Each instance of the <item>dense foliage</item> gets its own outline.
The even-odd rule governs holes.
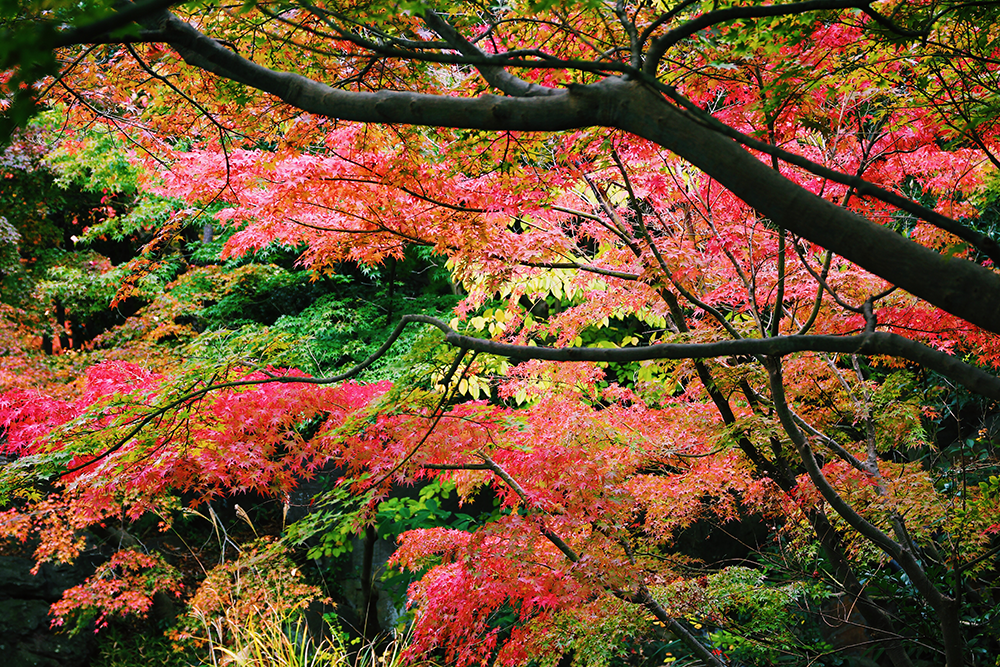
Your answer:
[[[5,357],[0,398],[3,452],[1,533],[33,546],[37,561],[73,559],[95,533],[125,548],[54,607],[57,620],[147,612],[154,598],[196,585],[191,614],[272,604],[287,612],[318,596],[278,543],[248,542],[240,559],[224,562],[205,576],[182,575],[171,537],[195,510],[219,527],[213,506],[242,493],[272,502],[270,530],[309,558],[343,559],[355,535],[396,541],[391,564],[408,572],[409,656],[456,664],[788,664],[987,665],[1000,650],[996,597],[1000,496],[995,401],[1000,400],[997,215],[998,4],[888,1],[527,3],[261,2],[235,4],[146,2],[10,4],[0,48],[9,143],[0,165],[8,210],[0,228]],[[220,590],[261,559],[273,564],[260,590],[227,599]],[[331,478],[297,525],[274,519],[316,477]],[[858,632],[846,641],[824,631],[837,616]],[[442,507],[449,492],[483,511]],[[426,487],[404,500],[399,489]]]

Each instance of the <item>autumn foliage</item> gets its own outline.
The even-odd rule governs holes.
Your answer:
[[[515,3],[502,7],[260,2],[236,11],[191,2],[139,20],[132,38],[59,32],[59,87],[24,56],[6,83],[12,120],[32,89],[49,110],[13,138],[0,171],[17,196],[16,264],[0,270],[23,286],[2,305],[5,365],[0,374],[4,509],[0,535],[32,545],[37,562],[73,560],[86,546],[86,531],[154,522],[164,535],[184,513],[241,493],[273,500],[286,509],[301,483],[332,474],[336,535],[371,534],[393,493],[434,481],[455,488],[462,504],[494,497],[493,510],[460,526],[415,523],[397,536],[390,566],[409,571],[410,659],[431,656],[454,665],[660,664],[685,656],[709,665],[834,663],[838,650],[819,634],[823,605],[842,599],[858,610],[878,664],[981,664],[1000,647],[994,596],[1000,489],[994,428],[1000,348],[989,302],[971,316],[933,284],[947,262],[992,283],[997,259],[997,28],[992,4],[817,2],[799,3]],[[52,607],[57,624],[81,610],[97,618],[148,612],[154,594],[185,595],[176,562],[135,543]],[[725,142],[667,149],[665,115],[648,127],[622,110],[548,130],[545,118],[476,106],[598,94],[620,89],[620,107],[654,103]],[[266,67],[361,95],[381,90],[364,112],[324,111],[312,97],[277,100]],[[326,306],[349,284],[371,279],[385,288],[349,302],[348,311],[380,298],[380,340],[322,337],[361,318]],[[712,172],[711,155],[737,144],[772,172],[775,193],[742,193],[738,174]],[[879,255],[878,241],[842,233],[826,245],[810,240],[857,219],[901,239],[926,265]],[[451,312],[401,316],[432,269],[461,298]],[[26,179],[45,176],[79,197],[76,216],[57,219],[30,200]],[[207,574],[191,605],[222,613],[214,588],[244,567],[236,560]],[[290,576],[269,589],[296,609],[316,590]],[[837,212],[787,228],[773,222],[784,209]],[[466,103],[470,120],[439,117],[431,100]],[[257,542],[243,557],[293,566]],[[403,360],[378,366],[403,331]],[[741,545],[729,554],[714,540],[727,532]],[[114,240],[136,251],[111,262],[109,255]],[[41,214],[52,238],[29,235]],[[110,303],[119,319],[98,319]]]

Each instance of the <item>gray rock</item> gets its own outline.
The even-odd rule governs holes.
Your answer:
[[[7,599],[0,601],[0,632],[5,638],[4,644],[7,638],[26,636],[39,629],[47,629],[49,604],[47,601],[38,599]]]
[[[35,563],[31,559],[12,556],[0,556],[0,598],[7,597],[15,598],[36,596],[41,598],[46,588],[46,580],[44,576],[35,575],[30,572]]]
[[[49,606],[61,597],[66,589],[83,582],[94,570],[94,562],[90,558],[82,557],[73,565],[44,564],[37,574],[30,573],[35,564],[32,559],[12,556],[0,556],[0,663],[7,667],[80,667],[88,662],[93,646],[93,633],[87,631],[74,635],[50,628]]]

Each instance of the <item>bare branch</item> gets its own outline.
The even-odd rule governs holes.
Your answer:
[[[623,272],[587,264],[581,264],[573,262],[519,262],[521,265],[531,267],[557,269],[571,269],[589,272],[630,281],[637,281],[642,277],[637,274]]]
[[[572,347],[560,348],[508,344],[459,334],[441,320],[426,315],[404,315],[396,330],[411,322],[429,324],[441,330],[449,344],[480,352],[522,360],[537,359],[557,361],[586,361],[620,363],[657,359],[700,359],[729,356],[748,356],[765,355],[778,357],[801,352],[826,352],[871,355],[885,355],[906,359],[944,375],[977,393],[1000,400],[1000,378],[947,354],[896,334],[881,332],[872,332],[851,336],[820,335],[808,336],[792,335],[762,338],[731,340],[708,343],[665,343],[647,346],[609,349]]]
[[[740,19],[787,16],[816,11],[866,7],[868,3],[861,0],[806,0],[808,1],[782,4],[735,7],[712,11],[687,22],[652,41],[646,55],[643,71],[646,75],[655,77],[661,60],[670,47],[704,29],[718,24]]]

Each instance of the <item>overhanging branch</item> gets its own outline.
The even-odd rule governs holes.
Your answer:
[[[448,344],[485,353],[521,360],[539,359],[552,361],[625,363],[661,359],[700,359],[720,357],[765,355],[778,357],[803,352],[820,352],[891,356],[908,360],[939,373],[982,395],[1000,400],[1000,378],[945,353],[899,335],[885,332],[870,332],[849,336],[821,335],[793,335],[763,338],[731,340],[708,343],[668,343],[639,347],[613,348],[587,348],[573,347],[561,348],[507,344],[460,334],[439,319],[423,315],[404,315],[397,329],[409,322],[428,324],[442,331]]]
[[[145,0],[139,2],[127,4],[124,8],[107,17],[97,20],[85,25],[61,32],[52,44],[54,48],[80,44],[91,43],[97,41],[110,43],[109,34],[115,31],[128,26],[154,14],[164,11],[173,5],[179,4],[181,0]],[[128,38],[116,39],[114,43],[126,42]]]
[[[385,90],[376,93],[344,91],[291,72],[274,71],[246,59],[166,11],[142,21],[144,28],[161,30],[170,36],[169,44],[191,65],[271,94],[304,111],[344,120],[472,129],[540,132],[611,126],[650,140],[696,166],[777,225],[830,250],[874,274],[948,312],[995,333],[1000,333],[1000,275],[961,258],[945,256],[827,201],[773,171],[745,149],[665,101],[662,94],[649,87],[648,82],[609,76],[591,85],[573,85],[542,97],[508,97],[485,95],[474,98]],[[790,7],[819,9],[857,6],[857,0],[812,0],[775,7],[786,14]]]
[[[770,156],[803,169],[817,176],[852,188],[857,195],[863,197],[869,196],[895,207],[956,236],[984,254],[992,260],[995,266],[1000,266],[1000,245],[993,238],[972,229],[951,218],[900,195],[880,187],[862,178],[837,171],[774,145],[754,138],[723,123],[698,107],[671,87],[654,80],[653,84],[705,126],[735,140],[751,149],[760,151]]]
[[[655,76],[661,60],[670,47],[706,28],[733,20],[794,15],[817,11],[858,8],[866,7],[869,3],[862,0],[806,0],[808,1],[782,4],[734,7],[712,11],[686,22],[652,41],[646,56],[643,72],[650,76]]]

